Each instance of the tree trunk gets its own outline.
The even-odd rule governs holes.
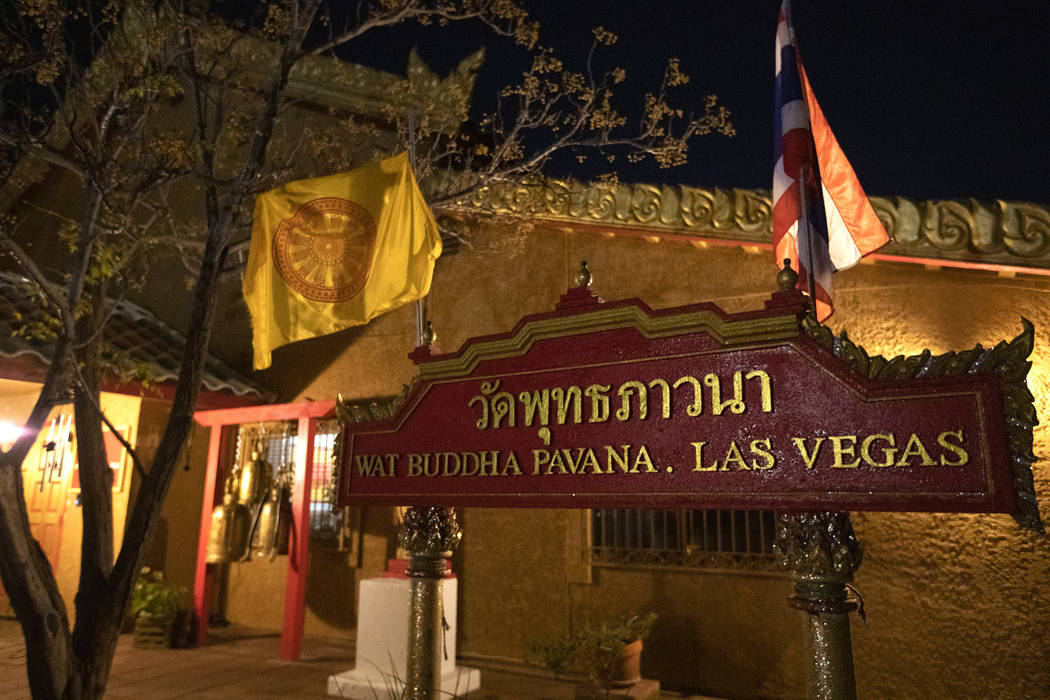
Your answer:
[[[18,448],[0,458],[0,574],[23,628],[27,650],[27,666],[33,698],[40,700],[94,700],[104,692],[122,622],[128,609],[131,592],[175,470],[178,457],[190,431],[211,329],[216,286],[237,212],[250,193],[263,164],[290,69],[300,55],[302,43],[317,11],[318,0],[306,0],[291,24],[241,170],[221,208],[213,182],[205,186],[208,231],[203,259],[194,292],[192,311],[171,413],[156,453],[129,512],[119,552],[114,563],[112,543],[112,497],[98,410],[98,372],[89,347],[74,358],[66,349],[79,336],[94,344],[98,333],[77,332],[68,313],[48,378],[62,367],[82,366],[83,382],[77,385],[74,399],[81,469],[84,529],[81,552],[81,574],[75,605],[77,614],[73,634],[52,571],[30,531],[23,492],[20,466],[33,439],[20,439],[26,450],[17,455]],[[97,233],[94,228],[101,197],[94,182],[89,184],[90,199],[70,269],[67,312],[77,309],[87,277],[89,255]],[[38,404],[45,407],[35,427],[38,433],[54,400],[47,381]]]
[[[21,466],[58,397],[66,385],[67,343],[60,339],[41,392],[26,424],[23,434],[9,451],[0,456],[0,577],[16,615],[22,626],[26,646],[27,668],[31,691],[34,698],[49,700],[68,697],[67,690],[78,685],[74,680],[76,671],[72,653],[68,616],[49,563],[31,532],[26,506]]]
[[[68,619],[67,614],[48,561],[30,531],[24,499],[14,499],[11,494],[22,491],[21,462],[13,463],[6,454],[0,460],[0,552],[0,576],[22,628],[25,639],[28,677],[33,698],[50,700],[63,698],[73,670]]]
[[[73,654],[79,670],[77,694],[69,697],[92,698],[101,697],[104,692],[124,615],[122,610],[115,610],[110,600],[110,577],[114,563],[113,538],[112,473],[109,468],[101,425],[98,362],[98,354],[92,353],[83,359],[81,374],[85,383],[74,392],[75,423],[77,427],[77,448],[80,470],[83,527],[80,576],[75,601],[76,621],[72,637]]]

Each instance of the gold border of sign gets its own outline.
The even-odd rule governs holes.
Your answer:
[[[1033,451],[1033,429],[1038,423],[1033,396],[1026,383],[1031,362],[1027,360],[1034,346],[1034,325],[1022,317],[1023,331],[1011,341],[1000,341],[992,349],[978,345],[971,349],[934,355],[927,349],[916,355],[888,358],[870,354],[850,340],[845,330],[836,337],[831,330],[807,316],[800,323],[804,334],[861,377],[880,382],[902,379],[951,377],[974,373],[995,375],[999,385],[1016,499],[1015,521],[1026,530],[1045,531],[1036,500],[1032,466],[1036,458]],[[639,305],[627,303],[580,313],[528,321],[511,336],[471,343],[457,356],[423,363],[414,381],[465,378],[481,361],[522,356],[539,340],[582,335],[621,328],[633,328],[649,339],[685,333],[707,332],[720,344],[742,350],[745,345],[791,340],[799,334],[800,320],[792,313],[737,320],[724,318],[708,308],[679,314],[651,315]],[[354,421],[350,403],[337,405],[341,425]],[[397,414],[404,395],[389,401],[389,417]],[[406,501],[428,494],[404,494]],[[528,499],[532,494],[503,494]]]
[[[419,379],[431,380],[468,375],[482,361],[518,357],[527,353],[535,343],[546,339],[570,337],[623,328],[635,329],[647,340],[687,333],[706,332],[723,345],[739,346],[748,343],[789,339],[798,335],[798,322],[794,315],[788,315],[737,320],[723,318],[709,309],[677,314],[652,316],[642,307],[632,304],[624,304],[577,314],[527,321],[513,336],[471,343],[458,356],[424,363],[419,368]]]

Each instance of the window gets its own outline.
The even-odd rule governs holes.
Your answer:
[[[688,567],[695,568],[772,569],[776,565],[772,550],[776,514],[771,511],[711,510],[594,509],[592,513],[592,555],[594,564],[609,564]]]
[[[311,476],[310,521],[311,545],[332,548],[340,548],[340,536],[343,512],[334,506],[337,486],[334,481],[333,466],[333,452],[338,425],[335,420],[318,422],[314,441],[313,472]]]

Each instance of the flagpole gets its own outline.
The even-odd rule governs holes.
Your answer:
[[[814,261],[814,249],[806,195],[806,177],[807,169],[805,165],[800,165],[799,170],[800,214],[799,225],[799,233],[805,236],[807,255],[807,277],[811,304],[816,318],[817,314]]]
[[[804,235],[807,249],[807,280],[811,304],[815,319],[818,315],[817,310],[814,259],[814,250],[806,192],[806,180],[807,168],[804,162],[799,165],[800,211],[799,225],[800,229],[799,234]],[[795,60],[798,65],[800,87],[802,92],[802,101],[806,101],[804,82],[801,78],[802,74],[800,53],[796,37],[792,34],[790,40],[795,52]],[[788,26],[794,28],[790,2],[784,2]],[[811,128],[808,124],[806,128]]]
[[[405,677],[399,696],[412,700],[436,700],[444,694],[442,669],[445,633],[448,628],[445,618],[443,600],[443,579],[449,572],[448,564],[462,535],[454,508],[411,506],[403,516],[398,535],[400,545],[410,553],[406,574],[409,579],[409,617]],[[433,334],[425,320],[425,296],[416,301],[417,347],[428,347],[433,341]],[[414,175],[416,164],[415,114],[408,110],[407,115],[409,161]]]
[[[414,112],[410,110],[407,114],[408,142],[408,149],[410,165],[414,176],[416,167],[416,148],[415,125],[415,117]],[[416,325],[417,337],[416,346],[421,348],[424,344],[425,314],[425,297],[421,296],[416,302]]]

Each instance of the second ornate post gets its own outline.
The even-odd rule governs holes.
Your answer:
[[[442,588],[442,580],[446,573],[447,562],[462,537],[454,509],[434,507],[412,507],[405,513],[399,535],[400,544],[411,554],[407,574],[410,579],[410,604],[405,697],[411,700],[434,700],[441,696],[441,677],[444,627]]]
[[[809,672],[807,697],[817,700],[855,700],[856,694],[849,616],[858,606],[848,599],[846,586],[861,563],[862,549],[854,534],[848,513],[827,512],[823,513],[783,513],[778,518],[774,547],[782,566],[791,570],[796,594],[789,599],[790,605],[807,613],[807,650],[809,654]]]

